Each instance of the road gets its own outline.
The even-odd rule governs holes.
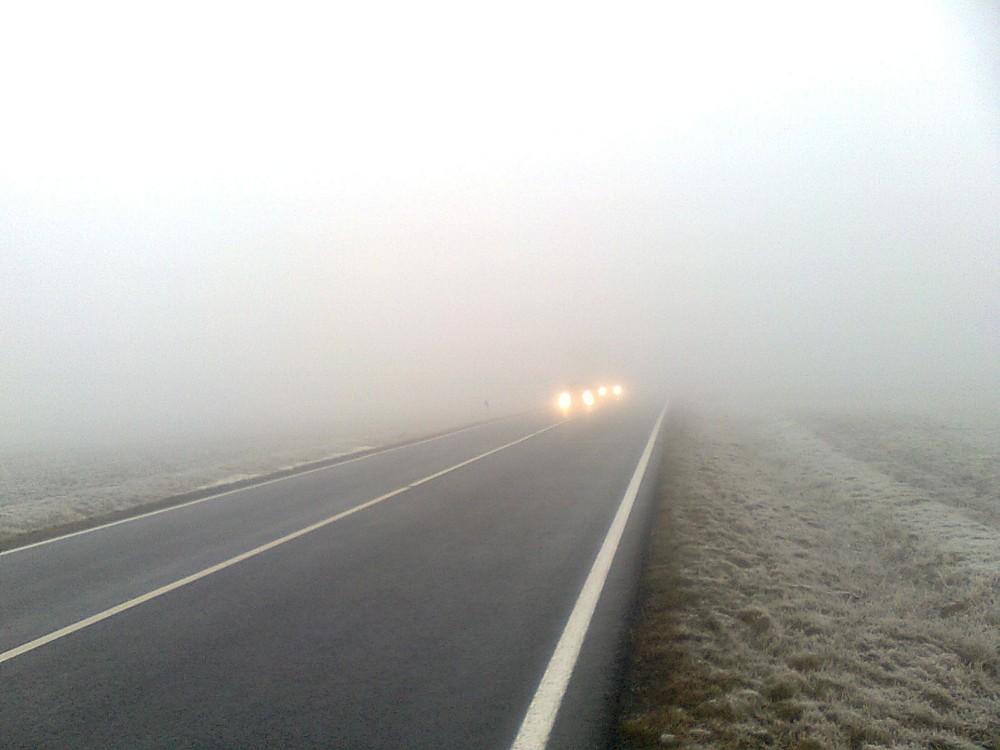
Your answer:
[[[288,747],[359,748],[597,748],[607,744],[623,634],[658,463],[654,442],[664,414],[622,402],[568,420],[542,411],[493,422],[0,554],[0,745],[5,748]]]

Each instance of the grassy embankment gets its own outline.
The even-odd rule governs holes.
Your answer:
[[[952,454],[946,471],[932,472],[934,483],[949,482],[950,491],[918,481],[929,451],[944,455],[948,435],[927,433],[927,423],[910,423],[907,440],[897,427],[858,431],[856,421],[741,416],[691,412],[672,415],[640,615],[633,634],[634,656],[623,702],[620,730],[622,748],[948,748],[1000,748],[1000,474],[982,475],[991,455],[973,451],[963,468]]]

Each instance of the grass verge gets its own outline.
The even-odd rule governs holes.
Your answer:
[[[935,544],[934,528],[918,530],[898,515],[899,500],[909,489],[815,438],[803,439],[802,426],[781,418],[685,412],[671,416],[677,421],[667,441],[640,611],[632,636],[633,657],[624,691],[619,744],[622,749],[666,748],[909,748],[1000,749],[1000,573]]]

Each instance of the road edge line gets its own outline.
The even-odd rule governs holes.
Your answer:
[[[484,422],[465,426],[454,430],[404,443],[366,451],[361,455],[352,457],[351,453],[346,453],[342,461],[335,456],[331,458],[334,462],[327,465],[305,469],[269,479],[265,479],[243,486],[224,490],[201,497],[119,519],[7,549],[0,550],[0,557],[120,525],[219,499],[234,494],[266,486],[280,481],[336,468],[367,459],[453,436],[489,423]]]
[[[592,619],[637,497],[667,410],[666,404],[659,415],[602,545],[598,552],[530,704],[510,750],[543,750],[546,746]]]
[[[56,630],[8,650],[0,653],[0,664],[95,624],[251,558],[373,506],[416,487],[551,430],[565,423],[565,419],[550,425],[416,481],[369,500],[223,561]]]

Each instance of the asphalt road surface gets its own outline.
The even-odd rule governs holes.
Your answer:
[[[664,416],[657,410],[615,401],[565,421],[556,414],[539,412],[493,422],[0,554],[0,748],[295,747],[352,748],[598,748],[609,739],[624,627],[632,598],[658,461],[654,443]]]

